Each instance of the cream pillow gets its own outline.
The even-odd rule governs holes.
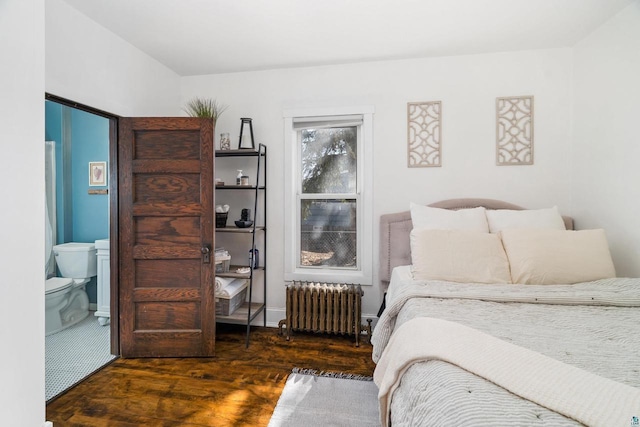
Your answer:
[[[532,228],[566,230],[564,222],[555,205],[554,207],[545,209],[523,210],[507,210],[503,209],[495,210],[487,210],[486,215],[490,232],[495,233],[505,229],[518,228]]]
[[[512,283],[525,284],[569,284],[615,277],[615,271],[604,231],[600,229],[593,230],[571,231],[532,229],[506,229],[501,232],[503,244],[510,263]]]
[[[451,210],[431,207],[410,203],[411,216],[414,229],[424,228],[433,229],[473,230],[488,233],[489,229],[485,213],[485,208],[481,207],[469,209]]]
[[[508,260],[505,253],[498,235],[475,231],[461,230],[447,230],[413,229],[410,234],[410,241],[412,261],[412,272],[415,280],[439,280],[466,283],[511,283]]]

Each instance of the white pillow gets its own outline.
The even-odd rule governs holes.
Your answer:
[[[569,231],[534,229],[510,229],[501,231],[503,245],[510,262],[512,282],[524,284],[569,284],[615,277],[615,271],[604,231],[600,229],[593,230]]]
[[[412,261],[412,272],[415,280],[439,280],[464,283],[511,283],[511,279],[508,260],[505,253],[498,235],[475,231],[461,230],[432,230],[424,229],[413,229],[410,234],[410,241]]]
[[[431,207],[410,203],[411,216],[414,230],[422,228],[443,230],[447,229],[468,230],[473,230],[488,233],[489,231],[484,207],[469,209],[451,210]]]
[[[566,229],[564,222],[556,206],[551,208],[532,210],[487,210],[486,215],[490,232],[495,233],[505,229],[516,228],[534,228],[562,230]]]

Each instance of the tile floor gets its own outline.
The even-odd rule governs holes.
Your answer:
[[[46,376],[45,385],[47,402],[115,358],[110,352],[110,325],[100,326],[92,310],[84,320],[75,325],[64,330],[46,337],[45,359],[46,363]]]

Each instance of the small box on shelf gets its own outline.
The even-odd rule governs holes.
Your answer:
[[[227,221],[228,217],[228,212],[216,212],[216,228],[225,228],[226,226]]]
[[[248,282],[249,281],[245,280],[242,286],[234,291],[232,294],[228,295],[217,294],[215,298],[216,306],[216,315],[225,316],[230,316],[245,302],[246,298]]]
[[[214,253],[215,263],[215,273],[225,273],[229,272],[231,256],[224,248],[217,248]]]

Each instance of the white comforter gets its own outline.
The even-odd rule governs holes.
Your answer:
[[[379,363],[393,331],[412,318],[425,316],[444,319],[462,324],[505,341],[593,373],[599,376],[636,388],[640,387],[640,282],[634,279],[605,280],[575,285],[549,286],[455,284],[442,282],[419,283],[412,280],[407,266],[395,269],[388,295],[388,307],[373,333],[374,360]],[[394,415],[394,425],[416,425],[414,415],[409,413],[415,408],[421,408],[422,425],[436,425],[433,420],[425,421],[426,416],[439,413],[437,408],[424,407],[426,396],[434,393],[434,387],[415,387],[423,383],[419,377],[450,369],[433,362],[422,362],[406,371],[412,376],[398,379],[399,389],[393,393],[395,397],[390,407]],[[551,425],[571,425],[571,420],[563,419],[556,420],[534,408],[537,418],[549,418]],[[498,387],[482,385],[483,389],[495,388],[488,400],[489,406],[505,397],[496,395],[505,392]],[[452,401],[446,390],[455,393],[455,387],[443,387],[445,393],[439,400],[447,402]],[[571,413],[564,413],[570,417],[596,425],[590,418],[580,418]],[[476,415],[486,412],[489,420],[492,412],[486,408],[476,408]],[[631,417],[640,415],[639,406],[635,415],[620,414],[630,425]],[[521,399],[512,396],[504,402],[509,405]],[[457,420],[453,425],[472,425]],[[519,424],[516,417],[509,424]],[[410,333],[414,340],[419,339],[415,333]],[[416,389],[407,390],[402,383]],[[496,425],[494,420],[483,425]],[[524,400],[520,405],[532,405]],[[376,372],[379,382],[382,374]]]

